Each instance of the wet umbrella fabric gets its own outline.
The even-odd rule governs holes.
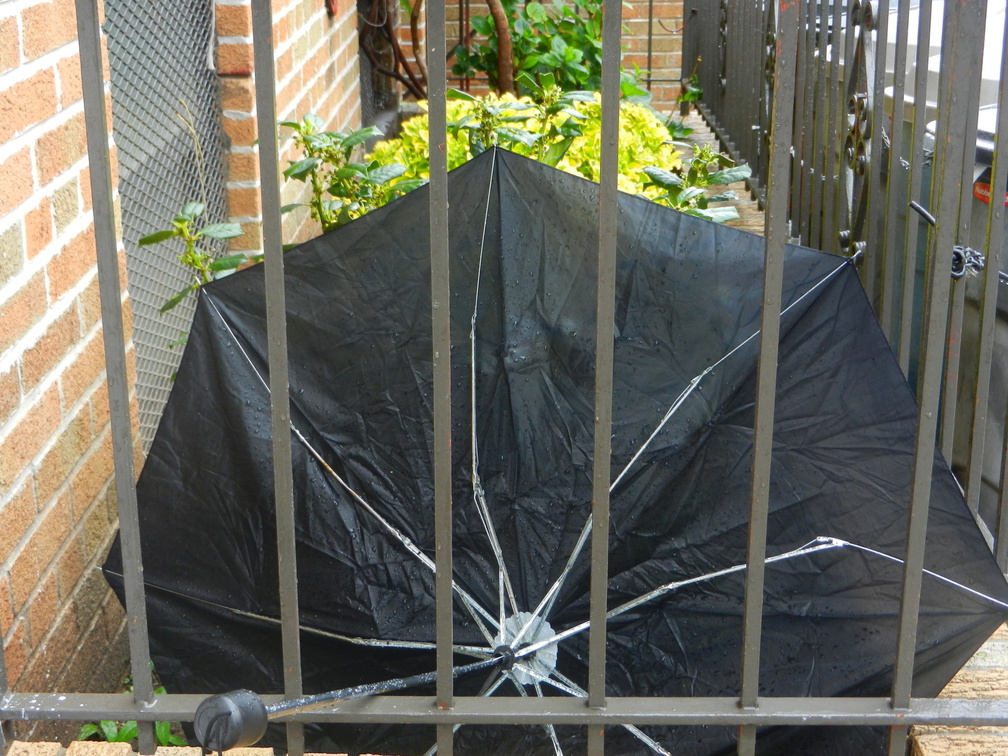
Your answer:
[[[743,573],[729,568],[745,562],[763,240],[759,238],[623,195],[619,207],[613,442],[609,604],[616,608],[668,583],[699,578],[609,619],[607,679],[610,695],[736,695],[739,686]],[[528,629],[523,644],[586,622],[589,555],[577,546],[590,516],[598,186],[502,151],[492,151],[453,172],[449,179],[451,225],[455,630],[461,664],[500,641],[498,613],[538,612],[549,626]],[[419,190],[285,256],[302,643],[306,691],[320,691],[427,671],[434,668],[433,550],[430,281],[426,190]],[[880,332],[852,267],[841,258],[790,246],[786,257],[767,555],[786,555],[767,566],[760,686],[765,696],[887,695],[891,684],[902,568],[905,538],[915,415],[914,399]],[[245,687],[264,693],[282,690],[263,280],[258,266],[204,287],[178,377],[138,484],[152,655],[169,691],[207,693]],[[1008,590],[943,458],[936,452],[925,567],[959,585],[924,576],[914,696],[934,696],[1004,618]],[[524,678],[458,679],[458,694],[570,695],[586,684],[587,634],[581,631],[527,661]],[[459,753],[583,753],[583,727],[471,727],[458,730]],[[732,753],[736,732],[726,727],[611,729],[607,753]],[[432,727],[327,726],[311,729],[312,748],[424,754],[434,741]],[[877,730],[776,728],[760,734],[765,752],[881,752],[885,736]],[[118,544],[105,564],[109,581],[122,595]],[[505,622],[513,638],[527,616]]]

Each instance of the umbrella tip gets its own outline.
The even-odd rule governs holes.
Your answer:
[[[203,700],[196,709],[193,722],[196,737],[206,752],[214,751],[219,752],[237,747],[251,746],[263,737],[267,726],[267,712],[264,704],[258,695],[248,690],[236,690],[228,693],[213,695]]]
[[[500,644],[494,650],[495,654],[500,657],[499,665],[502,670],[508,671],[512,669],[516,661],[515,651],[508,644]]]

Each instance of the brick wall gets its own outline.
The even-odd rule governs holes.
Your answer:
[[[123,613],[96,568],[109,547],[117,519],[83,108],[73,0],[0,0],[0,459],[0,621],[9,683],[16,691],[119,691],[126,660]],[[355,5],[340,0],[336,18],[328,16],[322,0],[274,2],[279,115],[286,119],[314,111],[336,129],[359,124]],[[223,0],[216,5],[224,122],[231,141],[228,190],[231,216],[245,225],[246,235],[236,247],[259,252],[259,175],[256,161],[250,16],[247,0]],[[19,736],[71,738],[79,725],[18,727]],[[287,238],[315,232],[303,216],[288,219]],[[124,295],[125,333],[131,333],[128,300]],[[120,247],[122,286],[126,291],[125,257]],[[135,371],[131,346],[128,353],[131,387]],[[138,438],[134,400],[134,436]]]
[[[9,683],[15,690],[115,690],[124,669],[123,614],[95,567],[108,548],[116,515],[112,473],[110,430],[75,17],[72,0],[0,0],[0,211],[0,615]],[[129,330],[129,303],[124,301],[127,334]]]
[[[331,130],[343,130],[360,126],[360,110],[356,5],[346,0],[338,0],[336,16],[329,15],[322,0],[275,0],[273,7],[278,120],[299,120],[309,112],[320,116]],[[254,144],[258,137],[255,120],[251,18],[247,0],[217,0],[218,71],[221,76],[225,131],[230,139],[228,195],[231,220],[241,223],[246,235],[231,242],[231,251],[257,252],[261,249],[258,156]],[[284,216],[284,241],[304,241],[320,231],[303,208]],[[286,182],[283,188],[283,204],[307,201],[302,183]],[[293,147],[285,142],[281,149],[281,166],[294,157]]]

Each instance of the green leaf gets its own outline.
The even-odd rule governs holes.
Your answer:
[[[198,289],[198,285],[192,283],[191,285],[181,290],[168,300],[160,309],[161,314],[175,308],[191,291]]]
[[[243,235],[242,227],[237,223],[227,222],[225,223],[219,223],[209,224],[203,227],[199,232],[201,236],[221,240],[233,238]]]
[[[174,229],[167,229],[152,233],[139,239],[138,246],[147,246],[165,241],[178,235],[178,232]]]
[[[702,187],[692,186],[682,188],[678,198],[680,202],[684,203],[689,201],[704,194],[704,190]]]
[[[95,723],[87,723],[82,726],[77,736],[77,740],[86,740],[101,732],[98,725]]]
[[[555,167],[568,151],[573,141],[573,137],[569,137],[560,141],[550,144],[542,157],[542,161],[548,165]]]
[[[681,177],[674,173],[656,166],[648,166],[643,169],[645,174],[656,184],[664,188],[679,187],[683,185]]]
[[[299,160],[291,164],[283,173],[284,177],[302,180],[312,172],[317,167],[321,164],[321,159],[311,157]]]
[[[710,202],[732,201],[738,199],[736,191],[730,190],[715,195],[708,198],[709,203]]]
[[[120,730],[117,724],[112,721],[104,720],[98,723],[105,740],[109,742],[117,742],[118,735]]]
[[[128,721],[123,724],[119,730],[115,740],[110,739],[110,742],[128,742],[137,736],[138,732],[137,721]]]
[[[406,167],[400,163],[393,163],[388,165],[380,166],[369,171],[369,176],[372,181],[377,184],[385,184],[403,175],[406,171]]]
[[[180,213],[183,216],[191,220],[203,214],[205,207],[202,203],[196,202],[189,202],[184,205]]]
[[[239,253],[218,258],[208,266],[211,271],[217,271],[232,270],[236,269],[248,261],[247,255]]]
[[[349,149],[370,139],[384,136],[384,132],[374,126],[369,126],[350,133],[343,142],[344,148]]]
[[[752,175],[751,167],[747,164],[724,169],[711,174],[708,178],[708,183],[720,185],[724,185],[747,179]]]
[[[471,102],[476,102],[479,98],[467,92],[452,88],[448,88],[446,92],[446,98],[449,99],[461,100]]]
[[[716,222],[721,223],[739,218],[739,214],[734,206],[702,209],[692,209],[689,213]]]
[[[284,205],[280,209],[280,213],[283,215],[291,212],[297,208],[302,207],[306,207],[307,205],[300,203],[293,203]]]
[[[529,19],[540,24],[545,23],[548,19],[548,14],[545,8],[538,2],[533,1],[526,4],[525,8],[525,12]]]

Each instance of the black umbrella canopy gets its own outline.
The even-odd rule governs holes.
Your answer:
[[[585,546],[591,496],[598,187],[505,151],[491,151],[450,174],[455,631],[459,664],[484,656],[502,641],[520,647],[571,630],[514,668],[457,680],[462,695],[577,695],[586,684],[589,551]],[[730,696],[738,693],[756,362],[763,259],[763,239],[628,196],[619,197],[609,591],[607,679],[612,696]],[[322,691],[434,669],[431,302],[426,190],[419,190],[285,256],[299,580],[306,691]],[[848,261],[791,246],[786,255],[760,682],[764,696],[887,695],[894,661],[916,406]],[[258,266],[204,287],[179,375],[138,484],[152,652],[158,672],[171,692],[215,692],[245,687],[264,693],[282,690],[263,272]],[[924,582],[913,695],[934,696],[1006,616],[1008,589],[944,461],[936,451],[926,557]],[[460,752],[486,754],[583,753],[583,727],[463,727],[457,733]],[[620,754],[733,752],[732,728],[613,728],[606,752]],[[434,728],[328,726],[313,730],[314,748],[423,754],[432,746]],[[760,748],[773,753],[881,752],[885,736],[876,730],[778,728],[761,733]],[[105,572],[121,592],[119,549],[113,548]]]

